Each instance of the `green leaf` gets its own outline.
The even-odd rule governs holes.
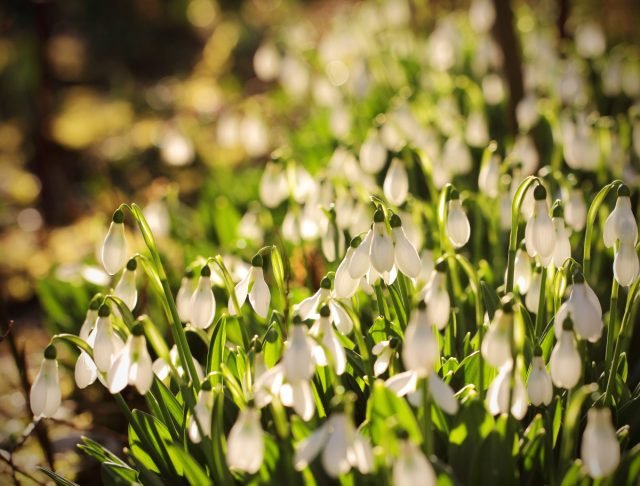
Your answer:
[[[180,466],[188,482],[192,485],[200,485],[213,484],[212,480],[210,479],[205,471],[195,459],[187,452],[180,447],[172,444],[169,449],[175,462],[180,463]]]
[[[102,463],[109,462],[125,466],[127,464],[113,453],[100,444],[87,437],[81,437],[82,443],[76,446],[81,450],[91,457],[92,457]]]
[[[489,320],[493,319],[494,315],[496,311],[500,306],[500,300],[497,294],[494,289],[487,284],[484,280],[480,280],[480,285],[484,306],[489,316]]]
[[[385,388],[381,381],[376,381],[367,405],[367,417],[370,424],[371,436],[374,443],[378,443],[382,437],[391,432],[396,425],[407,432],[412,439],[417,443],[421,442],[422,435],[414,413],[406,400],[397,396],[391,391]]]
[[[126,465],[112,462],[104,462],[101,466],[101,478],[104,485],[113,486],[127,486],[138,482],[138,472]]]
[[[227,318],[226,316],[222,316],[215,325],[211,337],[207,359],[207,374],[221,371],[221,365],[224,360],[224,352],[226,341],[226,328]],[[219,381],[219,377],[214,380]]]
[[[38,467],[38,469],[54,481],[56,485],[61,486],[79,486],[78,484],[69,480],[46,468],[42,467]]]
[[[155,417],[139,410],[133,410],[131,418],[132,423],[129,426],[129,442],[132,454],[150,471],[173,477],[181,475],[181,470],[174,467],[174,463],[166,446],[172,443],[172,437],[166,426]]]

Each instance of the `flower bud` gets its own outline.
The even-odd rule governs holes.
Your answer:
[[[612,423],[610,410],[607,408],[592,408],[588,411],[587,420],[587,424],[582,438],[581,451],[581,457],[589,476],[595,479],[602,478],[608,476],[615,471],[620,461],[620,446]]]
[[[409,184],[408,175],[404,163],[397,158],[394,158],[391,163],[383,184],[383,191],[385,196],[390,203],[396,206],[402,205],[406,200],[409,188]]]
[[[119,209],[114,212],[113,218],[103,244],[101,255],[103,265],[105,269],[110,275],[114,275],[120,271],[125,265],[128,257],[126,241],[123,221],[124,217],[122,210]]]

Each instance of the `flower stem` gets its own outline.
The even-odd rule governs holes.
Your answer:
[[[541,277],[540,292],[535,324],[534,336],[539,337],[543,330],[543,326],[545,321],[545,308],[546,298],[547,276],[547,268],[542,266]]]
[[[613,359],[614,341],[616,338],[617,322],[619,291],[619,285],[614,276],[612,281],[609,316],[609,320],[607,328],[607,336],[605,358],[605,369],[609,369]]]
[[[428,377],[425,377],[422,381],[421,385],[422,391],[423,422],[423,449],[428,458],[432,454],[433,448],[433,430],[432,426],[430,397],[428,383]]]
[[[509,293],[513,291],[514,285],[515,259],[518,246],[518,229],[519,215],[524,197],[527,191],[533,182],[540,180],[536,177],[532,176],[527,176],[520,184],[517,189],[512,202],[512,213],[510,234],[508,251],[507,274],[505,293]]]

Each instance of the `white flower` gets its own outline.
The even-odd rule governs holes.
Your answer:
[[[397,346],[398,342],[396,338],[392,338],[391,340],[387,340],[381,341],[375,344],[372,349],[372,354],[377,357],[376,361],[374,363],[374,374],[376,377],[382,375],[388,368],[391,360],[396,353]]]
[[[532,368],[528,378],[527,389],[529,399],[534,406],[549,405],[553,396],[553,386],[551,378],[546,370],[545,363],[540,350],[537,351],[541,353],[539,354],[535,355],[532,362]]]
[[[624,232],[619,239],[619,245],[615,254],[613,269],[615,278],[621,286],[626,287],[630,286],[635,280],[640,270],[640,264],[635,246],[635,241],[633,238],[632,231],[628,229],[630,224],[626,223],[621,227]]]
[[[587,213],[587,209],[582,191],[578,189],[575,189],[570,191],[569,199],[565,206],[565,222],[575,231],[582,231],[586,224]]]
[[[257,77],[261,80],[266,82],[275,80],[280,72],[280,55],[276,47],[270,42],[264,42],[255,52],[253,60],[253,67]]]
[[[176,305],[179,317],[182,322],[185,323],[190,321],[191,305],[191,301],[195,288],[195,282],[193,278],[193,271],[188,271],[182,279],[180,287],[176,296]]]
[[[550,365],[551,377],[554,385],[560,388],[570,389],[574,387],[578,382],[582,373],[582,363],[573,331],[573,324],[568,317],[562,322],[563,330],[552,352],[550,360]]]
[[[487,392],[486,399],[486,404],[489,411],[492,415],[496,415],[509,412],[510,381],[512,372],[512,360],[501,367],[497,376],[491,384]],[[516,371],[512,396],[511,415],[518,420],[524,419],[528,406],[527,391],[521,378],[520,374]]]
[[[337,375],[339,376],[343,374],[346,368],[346,353],[344,348],[333,329],[330,318],[330,311],[329,306],[325,305],[320,309],[320,314],[309,333],[319,339],[324,349],[328,351],[332,358],[334,368]]]
[[[563,330],[563,323],[570,313],[574,324],[574,329],[579,339],[585,339],[591,342],[596,342],[600,339],[604,325],[602,318],[603,313],[599,300],[592,288],[585,282],[582,274],[575,273],[573,284],[570,288],[570,292],[568,300],[560,306],[555,318],[554,327],[556,338],[560,340]]]
[[[513,312],[509,304],[505,304],[505,308],[497,310],[487,333],[482,342],[481,351],[483,357],[489,365],[499,368],[504,365],[512,362],[511,337],[513,330]]]
[[[612,424],[611,414],[609,408],[592,408],[588,411],[587,420],[587,424],[582,438],[581,451],[581,457],[589,476],[595,479],[602,478],[608,476],[615,471],[620,461],[620,445],[614,428]]]
[[[334,262],[340,255],[344,254],[345,240],[343,231],[336,229],[336,225],[334,223],[328,216],[323,219],[323,224],[320,225],[320,231],[322,232],[321,247],[324,254],[328,262]],[[337,246],[336,243],[336,238],[337,240]]]
[[[320,288],[316,293],[302,301],[294,307],[294,311],[302,320],[315,319],[319,318],[319,310],[322,304],[328,304],[331,314],[331,318],[340,332],[344,334],[349,334],[353,327],[353,321],[341,302],[336,299],[335,292],[331,292],[331,281],[328,277],[324,277],[321,281]]]
[[[137,263],[134,257],[128,261],[124,271],[114,290],[114,295],[122,300],[129,309],[133,310],[137,302],[138,294],[136,286],[136,271]]]
[[[236,285],[234,290],[236,299],[239,306],[242,306],[248,297],[251,305],[257,314],[263,318],[267,317],[270,301],[270,291],[268,286],[265,281],[262,267],[263,263],[263,257],[257,254],[253,259],[251,268],[242,280]],[[233,297],[229,297],[228,307],[230,315],[237,315]]]
[[[626,186],[621,186],[618,190],[618,196],[615,207],[608,217],[605,223],[603,233],[603,238],[605,245],[609,248],[614,246],[617,240],[628,242],[634,245],[637,243],[638,235],[638,226],[632,211],[629,190]]]
[[[384,166],[387,159],[387,150],[380,140],[380,138],[376,130],[369,133],[369,134],[360,149],[359,155],[360,165],[364,171],[370,174],[377,174]]]
[[[45,350],[44,357],[39,371],[32,385],[30,392],[30,405],[35,419],[53,416],[58,409],[61,403],[61,395],[58,371],[58,364],[56,358],[56,351],[54,345],[49,345]]]
[[[361,241],[359,237],[357,237],[352,240],[351,245],[347,250],[345,256],[336,271],[334,281],[334,291],[337,298],[342,298],[347,299],[353,296],[357,290],[360,282],[359,279],[352,278],[349,271],[349,267],[353,256],[357,248]]]
[[[519,290],[521,294],[525,294],[529,291],[532,280],[531,259],[526,251],[518,249],[516,253],[514,268],[514,277],[515,287]]]
[[[524,98],[519,101],[516,108],[516,116],[519,128],[525,131],[529,131],[538,121],[540,112],[538,107],[536,98],[531,94],[527,94]]]
[[[394,158],[391,163],[383,183],[383,191],[385,196],[390,203],[396,206],[402,205],[406,200],[409,188],[409,181],[407,171],[403,162],[399,158]]]
[[[487,123],[482,115],[479,111],[472,111],[468,116],[466,121],[465,138],[470,147],[480,147],[484,146],[488,143],[489,139]]]
[[[583,58],[593,58],[602,55],[606,49],[606,39],[605,34],[601,26],[596,21],[586,21],[577,26],[575,34],[575,41],[578,54]]]
[[[451,199],[448,203],[448,208],[446,225],[447,235],[454,248],[460,248],[468,242],[470,237],[470,226],[468,218],[462,207],[459,197],[457,197],[457,191],[452,191]]]
[[[529,312],[537,314],[541,290],[542,282],[542,276],[540,271],[534,271],[525,299],[525,305],[529,311]]]
[[[203,265],[197,287],[191,298],[191,302],[190,321],[192,326],[199,329],[207,329],[212,323],[216,309],[216,302],[211,285],[211,271],[208,265]]]
[[[394,256],[395,264],[400,271],[410,278],[417,278],[421,269],[421,260],[414,246],[408,239],[402,226],[401,218],[395,214],[390,219],[392,235],[394,243]]]
[[[479,173],[478,185],[480,190],[487,196],[491,198],[497,198],[499,191],[500,167],[501,160],[499,155],[493,153],[482,166]]]
[[[420,449],[420,448],[408,440],[406,440],[401,443],[400,454],[393,464],[393,486],[434,486],[437,481],[436,475],[430,463]]]
[[[159,357],[153,362],[152,369],[154,374],[162,381],[164,381],[168,378],[171,371],[171,367],[164,358]],[[181,363],[179,353],[176,345],[173,345],[169,353],[169,360],[171,364],[176,370],[179,376],[184,377],[185,375],[185,370]],[[192,358],[193,364],[200,382],[204,379],[204,373],[200,364],[195,358]]]
[[[427,305],[427,316],[428,322],[435,325],[440,330],[445,328],[449,320],[451,304],[449,295],[446,286],[446,276],[443,268],[438,269],[437,265],[433,272],[431,278],[424,291],[424,300]]]
[[[495,21],[496,13],[493,3],[489,0],[473,0],[469,7],[469,19],[473,30],[477,33],[485,33],[490,31]]]
[[[307,421],[311,419],[315,411],[315,404],[309,380],[314,376],[316,363],[314,357],[315,342],[308,335],[304,325],[294,325],[287,341],[282,360],[284,376],[287,382],[280,389],[280,398],[284,406],[293,407],[296,412],[303,420]]]
[[[119,209],[114,212],[113,218],[103,244],[102,248],[101,257],[104,268],[110,275],[114,275],[120,271],[125,265],[128,257],[126,241],[123,221],[124,217],[123,212]]]
[[[193,412],[189,417],[188,430],[189,439],[196,444],[201,442],[203,433],[207,437],[211,437],[212,419],[212,413],[214,396],[210,386],[210,382],[207,381],[199,392]]]
[[[438,342],[434,331],[433,324],[429,322],[426,303],[422,300],[417,309],[414,310],[405,331],[402,359],[406,369],[414,371],[421,377],[426,376],[433,371],[434,365],[439,361],[439,353]]]
[[[546,198],[546,190],[543,186],[539,185],[534,189],[535,207],[533,217],[528,220],[525,229],[525,241],[527,251],[531,257],[538,255],[542,258],[547,258],[551,256],[555,247],[555,229],[552,221],[548,213],[548,208]]]
[[[371,244],[374,234],[372,229],[370,229],[360,244],[354,252],[348,267],[350,276],[354,279],[361,279],[369,270],[371,266],[370,254]]]
[[[422,389],[417,389],[418,381],[418,372],[410,370],[395,375],[385,381],[385,387],[400,397],[407,395],[409,401],[413,406],[418,407],[422,405]],[[434,402],[446,413],[452,415],[457,413],[459,406],[454,393],[450,386],[443,381],[435,372],[431,372],[426,378],[429,389],[429,393]]]
[[[98,370],[94,361],[86,352],[81,351],[76,362],[74,370],[74,378],[78,388],[83,389],[95,382],[98,377]],[[93,349],[96,335],[96,330],[94,327],[85,340]]]
[[[110,310],[108,306],[102,305],[98,312],[98,318],[95,331],[95,339],[93,347],[93,353],[94,361],[99,371],[107,373],[115,357],[124,345],[120,337],[114,333],[110,315]]]
[[[252,474],[256,473],[262,465],[264,457],[264,433],[260,423],[260,411],[254,407],[249,407],[241,411],[229,434],[227,442],[227,450],[226,459],[227,463],[231,469],[239,470]]]
[[[124,348],[117,355],[107,373],[107,382],[110,393],[118,393],[125,388],[128,384],[136,387],[139,393],[143,395],[147,393],[151,387],[154,375],[152,369],[152,361],[147,349],[146,342],[143,332],[143,328],[141,324],[137,324],[133,329]]]
[[[356,431],[351,419],[343,412],[332,413],[328,421],[301,443],[297,448],[294,458],[294,467],[298,470],[302,470],[322,451],[321,461],[325,470],[330,477],[336,478],[350,471],[352,467],[356,467],[362,474],[367,474],[373,470],[373,454],[370,443]]]
[[[566,229],[564,219],[560,216],[552,217],[552,220],[555,232],[555,246],[551,258],[551,262],[556,268],[560,268],[567,259],[571,258],[571,246],[569,238],[571,233]]]
[[[370,253],[369,254],[371,265],[379,274],[390,272],[394,264],[394,249],[393,242],[387,228],[384,218],[384,212],[380,209],[374,214],[373,235],[371,242]]]
[[[265,166],[260,183],[259,190],[260,199],[264,205],[270,208],[274,208],[278,206],[288,197],[289,191],[286,175],[282,167],[272,162],[268,162]]]

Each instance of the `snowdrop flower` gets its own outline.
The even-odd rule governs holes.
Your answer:
[[[372,241],[374,236],[373,229],[370,229],[360,244],[354,252],[348,267],[351,278],[359,280],[366,275],[371,266],[370,254]],[[384,222],[384,215],[382,220]]]
[[[424,300],[427,305],[427,315],[428,321],[436,326],[439,330],[443,330],[447,324],[449,320],[451,305],[450,298],[446,286],[446,273],[445,275],[446,262],[443,260],[437,264],[429,282],[425,288],[424,295]]]
[[[114,275],[120,271],[125,265],[127,261],[127,249],[124,226],[124,215],[121,209],[117,209],[114,213],[111,223],[103,244],[101,255],[102,262],[105,269],[110,275]]]
[[[533,406],[549,405],[553,396],[553,386],[551,378],[547,372],[541,348],[538,346],[534,351],[534,356],[532,362],[532,368],[528,378],[527,391],[529,398]]]
[[[531,259],[526,251],[521,248],[519,248],[516,253],[514,265],[514,280],[516,288],[520,291],[521,294],[525,294],[529,291],[532,279]]]
[[[551,256],[551,262],[556,268],[560,268],[567,259],[571,258],[570,232],[566,229],[563,217],[564,213],[562,203],[557,200],[553,207],[552,212],[553,217],[552,220],[555,232],[555,247]]]
[[[338,376],[342,375],[346,368],[346,353],[344,348],[333,329],[330,318],[331,312],[328,305],[324,305],[320,310],[319,318],[316,321],[310,331],[310,334],[319,339],[323,347],[328,351],[332,358],[332,363]]]
[[[108,306],[103,304],[98,311],[98,318],[95,331],[95,339],[93,349],[94,361],[99,371],[106,373],[110,368],[113,361],[124,345],[119,336],[114,332],[110,316],[110,310]]]
[[[136,273],[137,263],[135,258],[131,258],[127,263],[124,271],[114,290],[114,295],[122,300],[129,309],[133,310],[136,306],[138,294],[136,286]]]
[[[525,242],[527,251],[532,258],[537,255],[541,258],[547,258],[551,256],[555,248],[555,229],[552,221],[548,213],[548,208],[546,199],[547,195],[547,191],[542,185],[538,185],[534,190],[535,207],[533,216],[527,222],[525,232]]]
[[[377,131],[371,131],[360,148],[359,157],[360,165],[365,172],[369,174],[377,174],[385,165],[387,158],[387,149],[381,141]]]
[[[235,286],[235,297],[239,306],[242,306],[248,297],[251,305],[257,314],[262,318],[266,318],[268,312],[270,300],[270,291],[264,279],[263,268],[264,263],[261,255],[256,254],[252,260],[252,267],[242,280]],[[230,315],[237,315],[233,297],[229,297],[228,307]]]
[[[74,370],[74,379],[78,388],[83,389],[94,383],[98,376],[98,369],[93,359],[85,351],[80,351]],[[93,350],[95,344],[96,332],[95,328],[93,328],[85,340]]]
[[[499,368],[512,361],[511,337],[514,325],[512,304],[510,300],[505,300],[503,304],[503,308],[497,310],[487,333],[482,342],[481,351],[482,355],[487,362],[494,367]]]
[[[400,449],[400,454],[393,465],[393,486],[413,486],[417,485],[430,486],[435,486],[437,482],[437,477],[430,463],[418,446],[408,440],[404,440],[401,444]]]
[[[205,264],[201,269],[200,276],[196,289],[193,293],[190,303],[191,308],[190,315],[190,322],[193,327],[200,329],[207,329],[212,323],[216,309],[216,302],[211,285],[211,271],[208,265]]]
[[[355,237],[352,241],[346,252],[346,254],[336,271],[334,279],[334,290],[336,298],[347,299],[353,296],[357,290],[361,280],[352,278],[349,271],[349,267],[354,254],[363,240],[359,237]]]
[[[421,301],[416,309],[412,314],[406,329],[405,334],[402,356],[403,363],[406,369],[414,371],[421,377],[427,376],[433,369],[439,358],[439,350],[438,343],[433,326],[428,317],[427,306],[425,302]]]
[[[189,417],[188,430],[189,439],[196,444],[200,443],[202,439],[202,434],[207,437],[211,437],[212,421],[212,413],[214,397],[210,381],[206,380],[198,394],[197,400],[193,412]]]
[[[409,181],[406,168],[403,162],[399,158],[394,158],[391,163],[383,183],[383,191],[385,196],[390,203],[396,206],[402,205],[406,200],[409,188]]]
[[[264,457],[264,433],[260,421],[260,411],[252,406],[241,411],[237,419],[230,432],[227,442],[227,447],[226,462],[231,469],[242,471],[251,474],[256,473],[262,465]]]
[[[272,81],[276,79],[280,71],[280,55],[276,47],[271,42],[265,42],[255,52],[253,59],[253,65],[254,71],[259,79],[266,82]]]
[[[394,264],[394,250],[393,241],[388,231],[385,221],[384,210],[378,209],[374,215],[373,235],[369,254],[371,265],[379,274],[390,272]]]
[[[407,395],[408,401],[415,407],[419,407],[422,403],[422,390],[417,388],[419,378],[417,370],[409,370],[393,376],[385,381],[385,387],[393,392],[400,397]],[[456,414],[459,408],[454,392],[451,387],[440,378],[438,374],[434,372],[430,372],[425,378],[429,389],[429,393],[434,402],[446,413],[450,415]]]
[[[465,138],[468,144],[473,147],[483,147],[488,143],[489,137],[487,124],[481,113],[477,111],[473,111],[469,115],[466,121]]]
[[[609,248],[614,246],[617,240],[623,240],[626,242],[631,242],[634,246],[637,242],[638,234],[638,227],[635,218],[631,209],[630,192],[626,185],[622,185],[618,190],[617,198],[615,207],[608,217],[605,223],[603,233],[603,238],[605,245]]]
[[[578,382],[582,373],[582,363],[573,331],[573,323],[571,319],[567,317],[562,324],[563,330],[551,354],[550,363],[551,377],[554,385],[560,388],[570,389],[574,387]]]
[[[293,326],[282,357],[283,371],[286,382],[280,389],[280,398],[284,406],[293,407],[296,412],[305,421],[310,420],[315,412],[315,404],[311,388],[310,381],[315,372],[314,350],[317,344],[307,334],[305,325],[298,324]]]
[[[324,469],[330,477],[335,478],[349,472],[354,466],[363,474],[367,474],[373,470],[373,453],[370,443],[356,431],[352,421],[344,412],[340,411],[332,414],[326,423],[319,428],[298,446],[294,458],[294,467],[298,470],[302,470],[322,451],[321,461]]]
[[[459,136],[454,136],[446,140],[443,150],[442,160],[452,175],[460,174],[460,175],[469,173],[473,166],[473,163],[469,149]]]
[[[421,269],[421,260],[414,246],[408,239],[402,226],[402,222],[400,218],[397,214],[393,214],[390,219],[390,223],[394,246],[394,256],[395,264],[400,271],[410,278],[417,278]]]
[[[453,188],[450,191],[448,204],[447,219],[446,223],[447,235],[454,248],[460,248],[466,244],[469,240],[470,234],[470,226],[468,218],[462,207],[458,191]]]
[[[58,409],[61,403],[61,395],[58,371],[58,364],[56,358],[56,350],[53,345],[49,345],[45,350],[44,357],[39,371],[32,385],[30,392],[30,403],[31,409],[36,420],[43,417],[52,417]]]
[[[531,279],[530,285],[525,298],[525,305],[529,312],[537,314],[538,310],[542,284],[542,277],[539,266],[536,268]]]
[[[491,384],[487,392],[486,401],[487,408],[492,415],[496,415],[509,412],[510,381],[512,372],[513,361],[510,361],[501,367],[497,376]],[[512,395],[512,400],[510,414],[519,421],[526,415],[528,406],[527,392],[519,372],[514,373],[514,385]]]
[[[525,132],[528,132],[537,122],[539,118],[539,111],[536,98],[531,94],[527,94],[523,99],[519,101],[516,110],[516,116],[519,128]]]
[[[270,208],[274,208],[278,206],[288,197],[289,191],[286,175],[281,165],[271,162],[267,162],[260,182],[259,191],[260,199],[265,206]]]
[[[313,295],[305,299],[294,307],[294,312],[303,320],[316,319],[320,316],[318,312],[321,306],[326,303],[329,307],[331,314],[331,318],[340,332],[346,335],[350,333],[353,327],[353,322],[349,314],[331,291],[331,279],[325,276],[320,283],[320,289]]]
[[[582,231],[586,225],[587,209],[582,191],[577,189],[574,189],[570,191],[568,203],[565,206],[565,222],[575,231]]]
[[[335,207],[332,206],[329,211],[329,215],[324,218],[320,228],[322,233],[321,246],[325,258],[330,262],[334,262],[340,255],[344,254],[345,241],[344,232],[337,228]]]
[[[79,333],[79,337],[85,341],[87,341],[89,335],[95,328],[96,323],[98,316],[98,310],[103,300],[102,294],[96,294],[89,303],[89,307],[86,314],[85,319],[82,324]]]
[[[554,324],[555,338],[560,339],[563,333],[563,324],[565,320],[570,314],[574,323],[574,329],[578,338],[587,340],[591,342],[597,342],[601,337],[604,325],[602,318],[603,313],[599,300],[592,288],[585,282],[584,277],[581,273],[577,272],[573,277],[573,284],[570,288],[570,292],[568,300],[560,306],[556,315]]]
[[[374,363],[374,375],[377,377],[383,374],[388,368],[392,359],[395,356],[399,342],[397,338],[392,338],[388,340],[381,341],[375,344],[372,349],[372,353],[377,357]]]
[[[615,255],[613,268],[615,277],[619,284],[624,287],[628,287],[634,282],[640,271],[640,264],[637,252],[635,246],[635,240],[631,237],[632,230],[629,229],[629,223],[625,222],[622,227],[623,233],[619,240],[619,246]]]
[[[476,33],[486,33],[490,31],[495,21],[496,13],[493,3],[489,0],[473,0],[469,7],[469,18],[471,26]]]
[[[600,56],[605,52],[606,46],[606,38],[601,26],[594,21],[588,21],[578,25],[576,29],[575,36],[576,48],[580,56],[584,58],[592,58]]]
[[[595,479],[606,477],[613,473],[616,469],[620,461],[620,445],[616,435],[616,432],[612,424],[611,414],[609,408],[592,408],[588,410],[587,423],[582,439],[581,450],[581,457],[588,474]]]
[[[113,394],[118,393],[125,388],[128,384],[136,387],[139,393],[143,395],[147,393],[151,387],[153,380],[152,361],[147,349],[143,326],[139,323],[134,326],[125,346],[119,353],[113,362],[107,374],[107,380],[109,391]]]
[[[168,378],[171,371],[171,367],[167,361],[164,358],[160,357],[153,362],[152,369],[154,374],[162,381],[164,381]],[[171,364],[175,369],[180,377],[185,377],[185,370],[181,363],[179,353],[176,345],[173,345],[169,352],[169,360]],[[204,378],[204,374],[201,364],[194,358],[192,358],[195,370],[199,380],[202,381]]]
[[[499,191],[500,167],[500,156],[496,154],[492,154],[482,166],[479,173],[478,184],[480,190],[487,196],[491,198],[497,198]]]
[[[193,271],[188,269],[181,281],[180,287],[176,296],[176,305],[179,317],[182,322],[185,323],[190,321],[191,305],[191,301],[195,288],[195,283],[193,277]]]

